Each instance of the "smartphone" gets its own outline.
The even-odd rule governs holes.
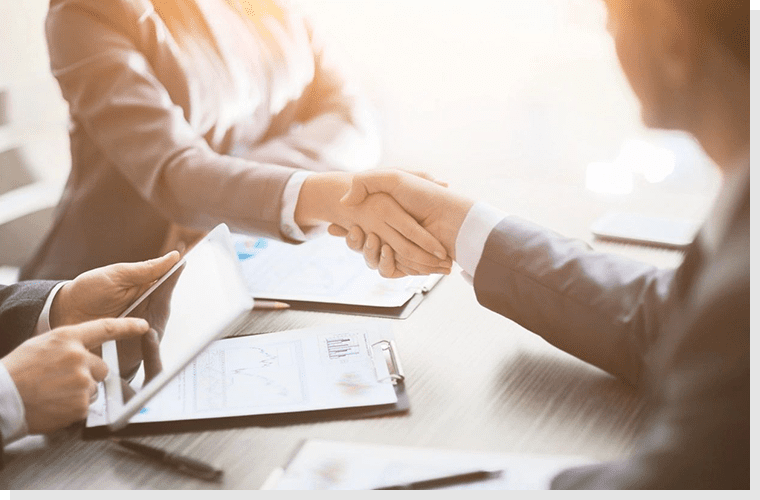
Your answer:
[[[667,248],[681,249],[689,245],[694,239],[699,228],[699,223],[693,220],[683,219],[671,219],[644,215],[635,213],[615,212],[609,212],[601,217],[591,225],[591,233],[599,239],[657,246]]]

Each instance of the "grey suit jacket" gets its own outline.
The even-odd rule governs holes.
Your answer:
[[[0,285],[0,358],[3,357],[16,347],[33,335],[41,311],[50,292],[57,282],[53,281],[34,281],[30,282],[24,282],[8,286]]]
[[[379,156],[379,140],[367,102],[358,95],[322,43],[302,18],[279,7],[278,0],[261,0],[253,18],[235,10],[224,0],[180,0],[162,3],[163,8],[178,8],[197,29],[192,35],[205,43],[190,43],[172,33],[149,0],[52,0],[45,25],[52,71],[70,108],[72,165],[71,172],[51,230],[32,259],[22,268],[21,279],[70,279],[87,270],[113,263],[145,260],[159,255],[172,223],[205,232],[223,221],[236,231],[285,238],[280,233],[281,203],[284,187],[295,169],[322,170],[359,170],[374,165]]]
[[[566,239],[517,218],[507,217],[491,232],[473,281],[479,303],[521,324],[554,345],[643,389],[650,409],[646,427],[633,456],[627,460],[567,470],[553,480],[553,488],[614,489],[716,488],[720,489],[749,488],[749,307],[750,285],[749,166],[744,177],[729,191],[724,190],[719,199],[727,209],[720,221],[722,232],[714,248],[707,250],[704,227],[677,270],[664,270],[615,256],[593,252],[584,242]]]

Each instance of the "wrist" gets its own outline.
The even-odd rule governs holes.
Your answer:
[[[446,213],[440,219],[440,224],[439,233],[441,237],[440,241],[444,246],[449,256],[456,261],[456,242],[462,225],[474,203],[473,201],[467,198],[459,196],[453,196],[449,199],[449,203],[444,207]]]
[[[54,297],[51,305],[48,319],[51,330],[68,324],[66,316],[66,311],[70,310],[69,297],[71,286],[71,282],[63,284]]]
[[[334,223],[340,225],[347,224],[347,218],[344,216],[340,200],[351,187],[352,179],[352,174],[345,172],[324,172],[310,175],[304,181],[300,191],[294,215],[295,223],[301,227],[312,226],[324,222]]]

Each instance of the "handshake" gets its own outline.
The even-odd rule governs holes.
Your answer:
[[[449,274],[455,255],[457,234],[474,201],[449,191],[444,184],[423,173],[411,173],[398,170],[377,170],[353,174],[340,195],[334,198],[328,193],[330,184],[326,183],[323,190],[307,190],[304,183],[304,191],[321,192],[323,202],[326,197],[340,200],[331,210],[329,202],[324,204],[325,212],[318,218],[331,222],[328,231],[332,235],[346,238],[347,245],[353,250],[363,253],[368,266],[388,278],[397,278],[409,275]],[[304,213],[310,202],[299,198],[299,205],[296,209],[296,220],[302,227],[310,222],[300,217],[299,212]],[[321,176],[314,176],[315,182],[320,182]]]
[[[25,341],[0,359],[17,390],[24,407],[25,424],[4,438],[17,437],[25,432],[42,433],[58,429],[85,417],[90,403],[97,394],[97,383],[105,378],[108,368],[97,354],[102,343],[114,339],[121,344],[120,351],[130,354],[119,362],[123,372],[129,372],[146,352],[146,342],[161,333],[155,330],[160,322],[133,318],[115,319],[121,312],[180,259],[180,252],[172,251],[159,258],[143,262],[114,264],[85,272],[72,281],[63,283],[52,293],[47,320],[49,331],[43,331]],[[338,172],[312,175],[305,180],[295,211],[296,223],[303,228],[313,223],[328,221],[331,235],[345,237],[350,248],[363,253],[367,264],[385,277],[394,278],[418,274],[449,273],[454,259],[457,234],[474,202],[453,193],[427,175],[388,170],[349,174]],[[19,283],[17,287],[33,287],[34,283]]]

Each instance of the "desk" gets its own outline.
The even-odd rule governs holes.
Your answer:
[[[156,489],[204,488],[258,489],[272,469],[283,464],[304,437],[493,452],[582,455],[602,460],[616,459],[632,453],[642,419],[642,400],[631,388],[599,370],[561,352],[514,323],[478,305],[471,287],[457,272],[444,278],[408,320],[381,320],[392,323],[406,374],[411,411],[404,415],[265,428],[254,427],[143,437],[141,441],[212,462],[225,470],[224,481],[219,486],[195,480],[139,458],[103,441],[81,441],[79,428],[70,428],[50,436],[42,449],[7,455],[6,467],[0,473],[0,489]],[[480,191],[481,198],[496,203],[503,209],[511,208],[564,233],[590,240],[587,225],[606,209],[624,202],[603,200],[568,185],[534,185],[502,179],[487,183],[476,181],[458,186],[465,191]],[[355,321],[361,317],[294,311],[252,312],[246,333],[263,333],[327,324]],[[666,266],[676,266],[681,258],[676,252],[593,243],[605,250],[613,250]],[[684,211],[704,210],[709,199],[676,202]],[[628,202],[649,207],[658,201],[631,198]],[[565,207],[574,206],[571,216]]]
[[[590,161],[610,161],[618,155],[622,139],[643,134],[636,102],[617,64],[611,38],[604,32],[604,11],[602,3],[535,0],[527,3],[478,0],[461,9],[457,4],[400,1],[363,2],[360,8],[337,0],[313,0],[304,6],[326,33],[347,51],[385,117],[386,164],[430,171],[456,190],[569,235],[591,241],[588,225],[607,209],[632,210],[686,217],[703,217],[715,192],[688,194],[639,193],[614,198],[591,194],[583,189],[584,168]],[[456,273],[443,279],[408,320],[386,320],[393,325],[407,380],[411,409],[407,415],[265,428],[256,427],[145,437],[144,442],[212,462],[226,470],[223,484],[211,485],[144,461],[103,441],[81,441],[79,429],[67,429],[50,436],[42,449],[7,456],[7,465],[0,473],[0,489],[258,488],[273,468],[283,465],[302,438],[315,438],[493,452],[583,455],[606,461],[631,454],[641,422],[642,402],[633,390],[602,372],[559,351],[518,325],[477,305],[471,286]],[[364,319],[359,317],[293,311],[251,313],[247,333],[262,333]],[[595,247],[664,266],[676,266],[680,260],[678,253],[638,247],[594,243]]]

